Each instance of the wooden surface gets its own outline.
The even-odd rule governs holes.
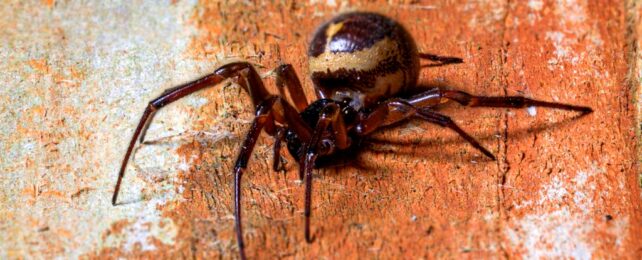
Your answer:
[[[54,257],[127,258],[236,258],[238,253],[234,236],[231,169],[252,116],[249,98],[235,84],[224,84],[199,93],[161,111],[148,132],[148,142],[138,149],[123,184],[122,205],[113,208],[109,202],[120,161],[144,105],[167,88],[194,79],[232,58],[255,62],[271,88],[274,82],[269,70],[280,63],[292,63],[303,80],[309,99],[314,96],[307,76],[306,43],[317,25],[341,11],[366,10],[383,13],[400,21],[416,39],[420,51],[464,58],[465,64],[423,69],[420,82],[424,87],[441,86],[486,95],[517,95],[589,106],[596,112],[578,119],[574,113],[548,110],[465,109],[452,103],[440,109],[497,155],[498,161],[489,161],[449,130],[416,121],[376,133],[354,165],[316,171],[314,182],[312,227],[317,241],[306,245],[303,234],[303,186],[298,182],[297,165],[284,149],[281,153],[288,162],[285,173],[271,172],[272,140],[265,135],[259,140],[243,185],[246,251],[253,258],[518,258],[642,258],[642,205],[639,179],[638,152],[640,54],[640,4],[633,1],[398,1],[346,2],[342,1],[204,2],[173,1],[162,4],[140,1],[120,6],[106,3],[83,5],[52,0],[29,4],[14,0],[0,7],[0,83],[0,150],[0,186],[0,258],[49,258]]]

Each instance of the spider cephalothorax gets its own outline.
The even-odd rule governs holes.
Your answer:
[[[402,98],[400,94],[415,87],[418,79],[420,59],[430,60],[440,65],[462,63],[461,59],[418,52],[414,41],[403,27],[395,21],[380,14],[361,12],[353,12],[340,15],[322,25],[313,36],[308,53],[311,76],[318,99],[311,103],[306,99],[300,82],[292,66],[285,64],[275,70],[279,94],[271,94],[265,87],[255,68],[247,62],[238,62],[225,65],[199,79],[167,90],[159,97],[151,101],[144,112],[131,140],[122,163],[112,200],[115,206],[123,175],[137,138],[142,142],[146,128],[156,111],[168,104],[204,88],[215,85],[227,79],[233,79],[249,93],[256,111],[256,116],[241,147],[234,169],[234,203],[238,245],[241,258],[245,258],[241,219],[241,179],[259,135],[264,130],[274,138],[274,170],[279,170],[281,143],[285,139],[290,152],[300,165],[300,177],[305,179],[305,240],[311,242],[310,230],[312,170],[320,161],[355,151],[361,140],[379,128],[415,117],[453,130],[474,147],[491,159],[495,159],[494,155],[460,128],[448,117],[436,112],[437,106],[447,100],[453,100],[467,107],[500,107],[519,108],[529,106],[537,106],[576,111],[586,114],[592,112],[592,108],[530,99],[519,96],[490,97],[476,96],[460,91],[434,88],[408,98]],[[289,92],[293,104],[287,102],[285,90]]]

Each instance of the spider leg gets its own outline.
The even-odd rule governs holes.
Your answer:
[[[503,97],[499,96],[475,96],[462,91],[448,90],[439,90],[440,94],[442,98],[453,100],[465,106],[476,107],[496,107],[521,108],[531,106],[544,107],[581,112],[583,114],[587,114],[593,112],[592,108],[584,106],[579,106],[560,103],[537,100],[532,99],[521,96],[507,96]]]
[[[329,121],[333,131],[331,133],[334,138],[334,142],[324,143],[322,149],[321,154],[329,154],[333,152],[335,148],[345,149],[351,146],[352,141],[350,138],[342,116],[341,115],[340,107],[336,104],[331,103],[322,108],[321,113],[319,120]],[[299,159],[299,164],[303,165],[308,145],[303,148],[304,152]],[[301,170],[299,173],[299,177],[302,182],[305,176],[304,171]],[[316,141],[313,140],[311,144],[315,144]]]
[[[311,131],[291,105],[281,97],[277,96],[270,96],[270,98],[262,102],[257,108],[256,116],[243,144],[234,168],[235,179],[234,180],[234,194],[235,220],[237,235],[237,240],[241,259],[246,259],[245,257],[242,227],[241,204],[241,178],[250,158],[253,149],[261,131],[266,130],[270,127],[274,127],[275,123],[279,117],[285,117],[289,128],[296,132],[303,142],[309,142],[312,137]],[[277,127],[275,135],[278,143],[278,150],[275,143],[275,151],[280,150],[280,141],[285,131],[286,127]],[[303,125],[305,128],[299,130],[292,125]],[[274,160],[276,163],[280,158],[277,152]],[[290,115],[294,112],[294,116]]]
[[[429,122],[440,125],[451,129],[458,133],[462,137],[474,147],[480,151],[485,155],[491,159],[496,161],[496,157],[489,151],[485,148],[473,137],[468,134],[462,129],[452,121],[450,117],[437,113],[428,109],[422,109],[417,111],[416,116],[417,116]]]
[[[340,107],[336,104],[327,104],[322,110],[310,142],[306,144],[306,152],[303,156],[300,169],[300,176],[305,176],[305,208],[304,212],[305,220],[305,234],[306,242],[310,243],[314,241],[314,237],[311,236],[310,227],[312,188],[312,175],[313,169],[316,159],[319,155],[331,154],[335,148],[333,142],[323,142],[322,136],[328,131],[329,126],[332,126],[332,130],[331,135],[333,135],[335,140],[336,146],[341,149],[346,148],[350,146],[350,141],[340,113]]]
[[[355,128],[358,135],[366,135],[381,127],[399,122],[413,116],[417,116],[432,123],[438,124],[444,127],[448,127],[456,132],[474,147],[490,158],[496,160],[495,156],[477,141],[458,126],[448,117],[436,113],[429,110],[430,106],[419,108],[412,103],[425,105],[439,102],[439,100],[434,98],[426,98],[429,97],[434,97],[434,92],[426,92],[426,95],[419,95],[410,100],[394,99],[387,101],[381,104],[372,112],[364,117],[364,118]]]
[[[157,98],[151,101],[146,108],[131,139],[120,169],[111,204],[116,205],[118,195],[125,170],[137,139],[140,137],[140,143],[144,140],[145,132],[151,121],[156,111],[171,103],[195,92],[217,84],[228,78],[238,78],[240,84],[249,94],[255,107],[263,101],[272,97],[265,87],[259,75],[249,62],[238,62],[225,65],[219,68],[212,73],[194,81],[166,90]],[[278,122],[288,124],[290,129],[296,132],[303,141],[310,140],[312,130],[305,124],[293,107],[286,102],[278,102],[279,106],[279,113],[274,113],[274,119]],[[274,128],[271,124],[268,128]]]
[[[407,101],[399,98],[396,98],[385,101],[377,106],[373,111],[367,114],[362,114],[360,122],[355,127],[355,131],[357,135],[364,136],[368,135],[381,127],[393,124],[404,120],[410,117],[416,113],[417,108]]]
[[[136,140],[140,137],[141,144],[144,140],[145,133],[157,110],[172,102],[181,98],[182,97],[197,91],[211,85],[215,85],[226,79],[214,73],[213,73],[192,82],[167,90],[159,97],[149,103],[142,115],[131,139],[120,169],[111,204],[116,205],[118,193],[119,193],[121,183],[124,176],[125,170],[133,149],[136,143]]]
[[[237,236],[237,240],[241,259],[246,259],[245,255],[242,229],[241,200],[241,178],[246,168],[254,147],[261,131],[269,124],[273,124],[273,120],[271,112],[275,103],[279,98],[275,96],[261,103],[257,109],[256,114],[251,127],[247,134],[240,151],[234,168],[234,199],[235,217]]]
[[[277,67],[276,72],[276,84],[280,93],[283,98],[285,98],[284,88],[287,87],[289,93],[292,101],[299,112],[304,111],[309,104],[305,95],[303,88],[299,79],[291,64],[284,64]]]
[[[282,98],[269,94],[256,70],[248,62],[238,62],[222,66],[213,73],[194,81],[166,90],[157,98],[151,101],[145,110],[133,135],[122,163],[111,204],[116,205],[117,198],[126,167],[136,141],[140,137],[142,143],[145,130],[149,124],[155,112],[166,105],[197,91],[219,83],[228,78],[235,78],[250,96],[256,109],[256,117],[241,149],[235,168],[235,217],[239,249],[241,258],[245,260],[244,245],[242,235],[240,202],[241,202],[240,183],[242,175],[261,130],[265,130],[271,135],[275,135],[277,130],[276,122],[287,126],[287,128],[295,132],[302,142],[309,142],[312,137],[312,131],[300,116],[295,108]]]
[[[300,112],[306,109],[309,104],[300,81],[292,65],[288,64],[283,64],[275,69],[276,77],[276,82],[277,88],[282,98],[286,98],[287,96],[285,92],[286,88],[289,93],[291,99],[297,111]],[[279,134],[278,129],[275,135],[273,170],[278,172],[280,163],[282,162],[280,155],[281,142],[285,133],[285,128]]]
[[[475,96],[462,91],[446,90],[436,88],[424,92],[407,99],[392,99],[382,103],[367,115],[363,115],[361,121],[355,128],[357,134],[362,135],[366,135],[383,126],[389,125],[398,122],[415,115],[425,120],[451,129],[458,133],[464,139],[491,159],[495,160],[494,156],[478,142],[455,124],[449,117],[439,114],[431,110],[431,108],[448,100],[453,100],[465,106],[476,107],[497,107],[520,108],[530,106],[546,107],[565,110],[576,111],[587,114],[593,111],[590,107],[572,105],[560,103],[543,101],[531,99],[520,96],[495,97],[483,96]]]
[[[300,169],[305,172],[305,208],[304,212],[305,220],[305,238],[307,243],[312,243],[314,240],[310,233],[310,227],[311,205],[312,183],[312,172],[315,161],[317,157],[317,153],[311,152],[306,153],[304,161]]]
[[[302,159],[303,161],[300,166],[300,174],[305,176],[305,207],[304,211],[305,221],[305,228],[304,232],[306,241],[310,243],[315,239],[311,237],[310,230],[311,202],[312,186],[312,177],[313,167],[318,154],[318,145],[320,142],[321,136],[325,131],[329,125],[330,121],[320,118],[315,129],[312,140],[308,143],[306,151]]]

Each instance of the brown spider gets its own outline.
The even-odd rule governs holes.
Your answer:
[[[225,65],[208,75],[194,81],[167,90],[149,103],[142,116],[132,138],[122,163],[111,204],[116,205],[118,194],[128,161],[137,138],[142,142],[147,128],[156,111],[168,104],[209,86],[213,86],[227,79],[233,79],[248,92],[256,109],[256,116],[241,148],[234,170],[234,201],[236,228],[240,258],[245,259],[241,220],[241,178],[260,133],[264,130],[275,139],[273,167],[275,171],[279,169],[281,141],[285,140],[290,154],[299,160],[300,168],[299,177],[305,180],[305,238],[308,243],[314,239],[310,236],[310,215],[312,183],[312,169],[323,161],[352,153],[362,140],[377,129],[414,117],[454,130],[469,143],[488,157],[495,160],[495,156],[454,123],[450,118],[435,111],[436,106],[450,99],[468,107],[499,107],[520,108],[528,106],[537,106],[576,111],[587,114],[593,111],[589,107],[534,100],[519,96],[492,97],[476,96],[460,91],[434,88],[408,98],[402,98],[401,94],[416,87],[420,68],[420,59],[426,59],[441,65],[463,62],[460,58],[438,56],[418,52],[414,40],[404,28],[395,21],[380,14],[363,12],[352,12],[339,15],[322,25],[313,36],[308,52],[311,77],[318,99],[310,104],[306,99],[299,79],[291,65],[281,65],[276,70],[277,84],[280,94],[275,95],[268,92],[255,68],[247,62],[238,62]],[[286,87],[294,104],[290,104],[285,98]]]

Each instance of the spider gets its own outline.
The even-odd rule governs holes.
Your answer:
[[[242,145],[234,169],[234,195],[235,225],[240,258],[245,259],[241,212],[241,180],[259,135],[263,130],[275,139],[273,169],[277,171],[281,162],[280,152],[282,141],[286,142],[290,153],[299,163],[299,178],[305,182],[305,239],[310,244],[313,240],[310,233],[312,178],[313,167],[321,167],[323,161],[329,161],[353,153],[363,140],[376,130],[412,118],[418,118],[452,130],[490,159],[495,160],[495,156],[448,117],[437,112],[438,105],[450,100],[469,107],[496,107],[519,108],[535,106],[575,111],[585,114],[591,113],[592,109],[588,107],[536,100],[518,96],[476,96],[462,91],[434,88],[406,98],[402,95],[417,86],[421,59],[432,61],[439,65],[462,63],[462,59],[454,57],[445,57],[419,52],[412,37],[399,23],[381,14],[366,12],[352,12],[339,15],[321,25],[313,35],[308,51],[310,76],[318,99],[311,103],[305,97],[300,80],[290,64],[279,65],[275,70],[278,95],[268,92],[255,68],[249,62],[237,62],[224,65],[210,74],[191,82],[165,90],[159,97],[150,102],[143,113],[123,159],[111,203],[115,205],[127,164],[137,139],[143,142],[146,130],[156,111],[173,102],[204,88],[216,85],[227,79],[235,80],[249,95],[256,110],[255,117]],[[292,104],[286,100],[286,90],[289,94]]]

